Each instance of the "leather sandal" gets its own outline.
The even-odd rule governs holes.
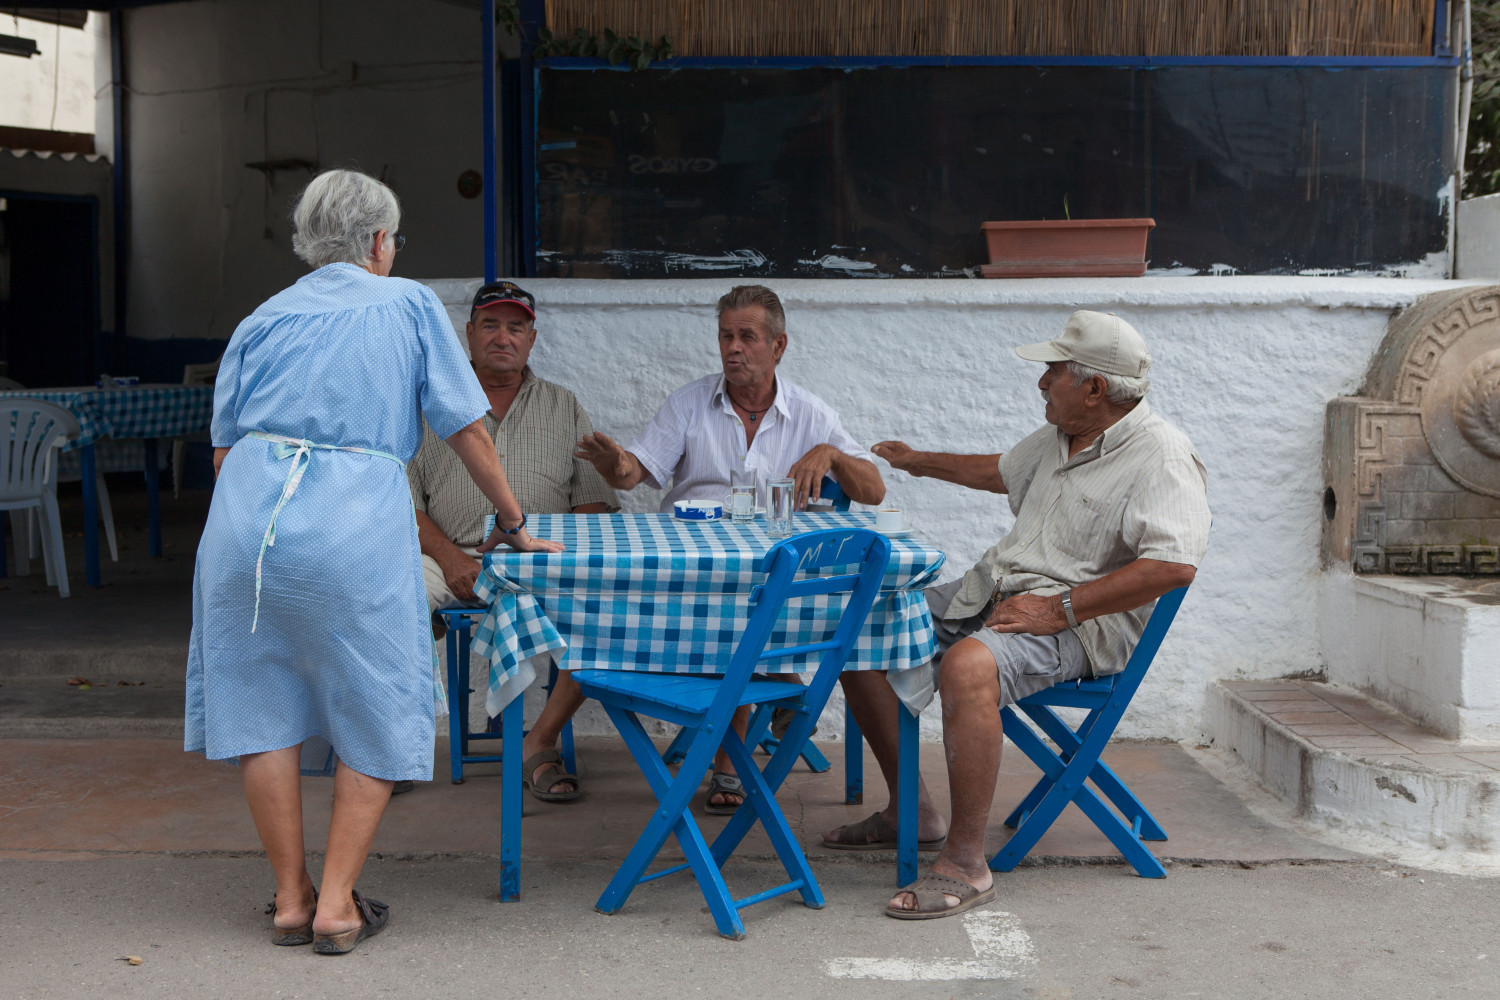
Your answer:
[[[733,815],[744,804],[745,794],[743,783],[736,775],[718,771],[713,771],[704,803],[704,812],[716,815]],[[732,804],[716,804],[712,801],[715,795],[732,795],[738,795],[742,801]]]
[[[562,755],[555,750],[539,751],[525,760],[522,765],[523,780],[533,796],[542,802],[566,802],[575,800],[580,796],[578,777],[564,770]],[[561,782],[571,782],[575,788],[571,791],[551,792],[550,788]],[[542,780],[534,781],[533,776],[542,765],[552,765],[541,770]]]
[[[997,886],[993,884],[983,891],[961,880],[930,872],[901,890],[913,894],[916,908],[908,910],[886,905],[885,914],[896,919],[915,920],[940,918],[960,913],[996,899]],[[952,906],[947,905],[946,895],[956,896],[958,902]]]
[[[387,925],[389,918],[389,907],[384,903],[363,897],[358,890],[352,890],[352,898],[364,921],[361,926],[335,934],[314,934],[313,947],[316,954],[331,955],[346,954],[354,950],[359,941],[377,934]]]
[[[298,927],[290,928],[273,927],[272,944],[280,946],[298,946],[308,944],[313,941],[312,919],[310,916],[306,924]],[[276,910],[275,893],[273,899],[266,905],[265,914],[270,915],[274,918]],[[314,888],[314,913],[318,896],[318,891]]]

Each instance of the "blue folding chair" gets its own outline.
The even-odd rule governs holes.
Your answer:
[[[769,755],[773,754],[781,742],[769,733],[774,711],[771,706],[757,706],[748,724],[745,743],[750,746],[756,746]],[[851,501],[835,480],[825,475],[820,483],[820,496],[822,500],[831,503],[833,511],[844,512],[849,509]],[[831,763],[810,740],[804,744],[800,756],[813,773],[823,773],[831,770]],[[691,734],[683,729],[663,754],[663,761],[668,764],[678,763],[682,760]],[[846,708],[846,740],[851,739],[856,747],[860,746],[861,735],[851,713]],[[852,804],[862,801],[862,755],[854,771],[861,791],[858,798],[845,798]],[[846,766],[850,754],[846,747]]]
[[[1141,877],[1164,878],[1167,872],[1142,842],[1168,839],[1162,827],[1117,775],[1099,759],[1155,656],[1188,588],[1173,590],[1159,598],[1141,638],[1123,672],[1099,678],[1060,683],[1001,709],[1004,734],[1043,771],[1043,776],[1004,822],[1016,830],[990,862],[991,870],[1010,872],[1030,851],[1071,801],[1112,841]],[[1082,723],[1075,731],[1052,710],[1056,707],[1089,709]],[[1023,711],[1060,750],[1056,753],[1020,718],[1015,710]],[[1086,781],[1091,781],[1126,819],[1113,813]]]
[[[492,718],[487,732],[473,734],[469,729],[470,647],[473,616],[484,614],[486,609],[459,607],[438,610],[448,628],[446,639],[447,664],[446,680],[449,717],[449,753],[452,784],[464,783],[463,767],[467,764],[501,763],[501,872],[499,897],[501,901],[519,901],[520,826],[522,811],[523,777],[521,773],[523,726],[523,697],[517,696],[506,705],[498,719]],[[565,768],[571,773],[577,773],[571,719],[563,728],[560,739]],[[502,752],[498,754],[470,753],[470,742],[500,739]],[[557,666],[553,664],[546,689],[550,693],[557,680]]]
[[[864,529],[829,529],[779,541],[765,556],[766,581],[752,592],[753,613],[721,677],[614,670],[582,670],[575,674],[585,694],[602,702],[659,801],[659,807],[595,906],[603,913],[619,912],[637,884],[691,868],[721,935],[737,940],[745,935],[738,909],[797,890],[808,907],[824,906],[820,888],[774,796],[793,765],[845,663],[879,589],[890,554],[888,539]],[[730,896],[720,868],[757,820],[761,823],[791,881],[738,900]],[[745,800],[710,847],[689,810],[707,767],[722,743],[745,787]],[[813,643],[766,648],[790,601],[839,593],[850,594],[830,637]],[[762,770],[730,724],[736,708],[749,703],[792,707],[798,710],[784,740]],[[675,777],[666,767],[639,720],[640,713],[682,725],[694,734]],[[823,654],[808,686],[753,675],[758,666],[776,659],[809,658]],[[647,876],[644,871],[674,833],[688,860]],[[824,576],[813,572],[858,563],[858,574]]]

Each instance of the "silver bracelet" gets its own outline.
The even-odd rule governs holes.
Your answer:
[[[1076,628],[1080,625],[1075,616],[1072,604],[1071,595],[1071,590],[1063,593],[1061,602],[1066,622],[1070,628]]]

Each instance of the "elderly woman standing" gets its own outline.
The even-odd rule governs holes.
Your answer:
[[[481,420],[489,405],[436,296],[421,284],[388,276],[398,247],[399,206],[388,187],[357,171],[335,170],[318,175],[303,192],[294,214],[293,249],[315,270],[256,309],[234,332],[216,382],[212,435],[218,478],[195,569],[192,633],[187,673],[186,748],[214,759],[238,758],[250,811],[276,877],[272,941],[284,945],[313,943],[319,953],[344,953],[386,924],[387,909],[354,889],[395,780],[430,778],[435,728],[432,653],[416,526],[404,467],[422,442],[422,417],[458,454],[497,512],[497,529],[482,549],[503,542],[521,550],[558,551],[560,544],[531,539]],[[331,774],[335,792],[320,892],[316,892],[304,859],[300,774]]]

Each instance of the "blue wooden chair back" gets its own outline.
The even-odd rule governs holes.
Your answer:
[[[1141,841],[1166,839],[1166,833],[1120,778],[1099,758],[1144,678],[1189,588],[1181,587],[1159,597],[1141,637],[1124,669],[1115,675],[1060,683],[1001,709],[1004,733],[1043,771],[1043,776],[1005,821],[1017,830],[990,862],[991,869],[1008,872],[1023,859],[1069,802],[1076,803],[1143,877],[1165,877],[1165,870]],[[1052,710],[1056,708],[1085,708],[1089,713],[1075,730]],[[1017,711],[1024,712],[1059,749],[1056,753],[1019,718]],[[1090,780],[1127,819],[1127,827],[1087,784]]]
[[[778,660],[811,657],[822,654],[804,703],[820,707],[827,701],[877,594],[889,559],[890,543],[885,537],[866,529],[828,529],[794,536],[777,543],[766,555],[762,564],[767,580],[752,590],[751,600],[757,605],[730,659],[715,699],[704,716],[704,723],[724,732],[752,675]],[[816,643],[767,648],[767,643],[787,604],[807,598],[850,592],[837,626],[827,638]],[[835,575],[817,575],[820,571],[858,563],[858,573]],[[712,747],[699,768],[700,772],[712,758]],[[683,769],[691,769],[695,763],[689,759]]]
[[[821,499],[832,504],[833,510],[842,512],[848,510],[850,506],[850,499],[837,482],[828,476],[824,476],[820,484],[819,491]]]

